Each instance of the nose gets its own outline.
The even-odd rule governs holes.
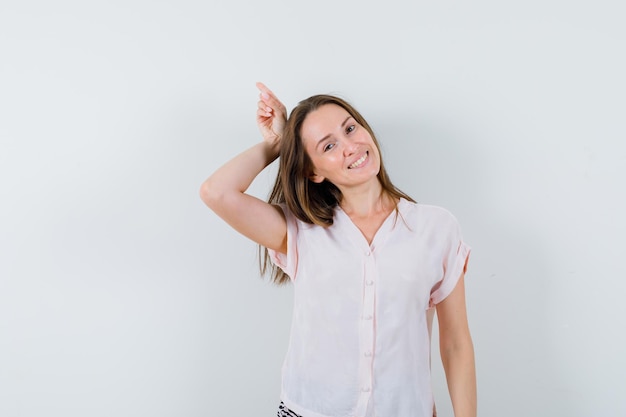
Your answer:
[[[349,156],[353,154],[357,151],[358,146],[355,142],[355,141],[348,139],[344,139],[343,142],[343,146],[344,156]]]

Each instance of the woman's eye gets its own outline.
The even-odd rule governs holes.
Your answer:
[[[323,151],[325,152],[333,148],[334,147],[334,143],[329,143],[324,146]]]
[[[347,127],[346,130],[347,133],[350,133],[356,129],[356,126],[355,125],[351,125]]]

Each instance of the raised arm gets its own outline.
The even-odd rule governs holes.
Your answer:
[[[280,208],[245,193],[255,177],[278,157],[280,141],[286,121],[286,108],[267,87],[261,83],[257,83],[260,93],[257,112],[257,123],[262,134],[263,141],[242,152],[215,171],[201,186],[200,195],[205,204],[236,230],[261,245],[282,252],[286,252],[287,229],[284,214]]]

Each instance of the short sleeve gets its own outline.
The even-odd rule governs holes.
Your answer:
[[[442,226],[442,233],[444,237],[442,248],[443,255],[442,259],[443,273],[443,278],[432,287],[430,302],[430,306],[434,306],[444,300],[454,289],[462,274],[466,271],[471,249],[463,240],[462,236],[461,229],[455,217],[448,213],[449,217]]]
[[[298,222],[294,215],[285,207],[287,206],[281,204],[280,206],[285,216],[287,225],[287,254],[270,249],[268,251],[271,259],[274,264],[280,268],[293,280],[295,279],[295,275],[297,268],[297,249],[298,227]]]

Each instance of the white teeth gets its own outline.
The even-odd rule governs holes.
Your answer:
[[[368,154],[366,153],[360,158],[348,167],[351,168],[355,168],[361,165],[367,158]]]

